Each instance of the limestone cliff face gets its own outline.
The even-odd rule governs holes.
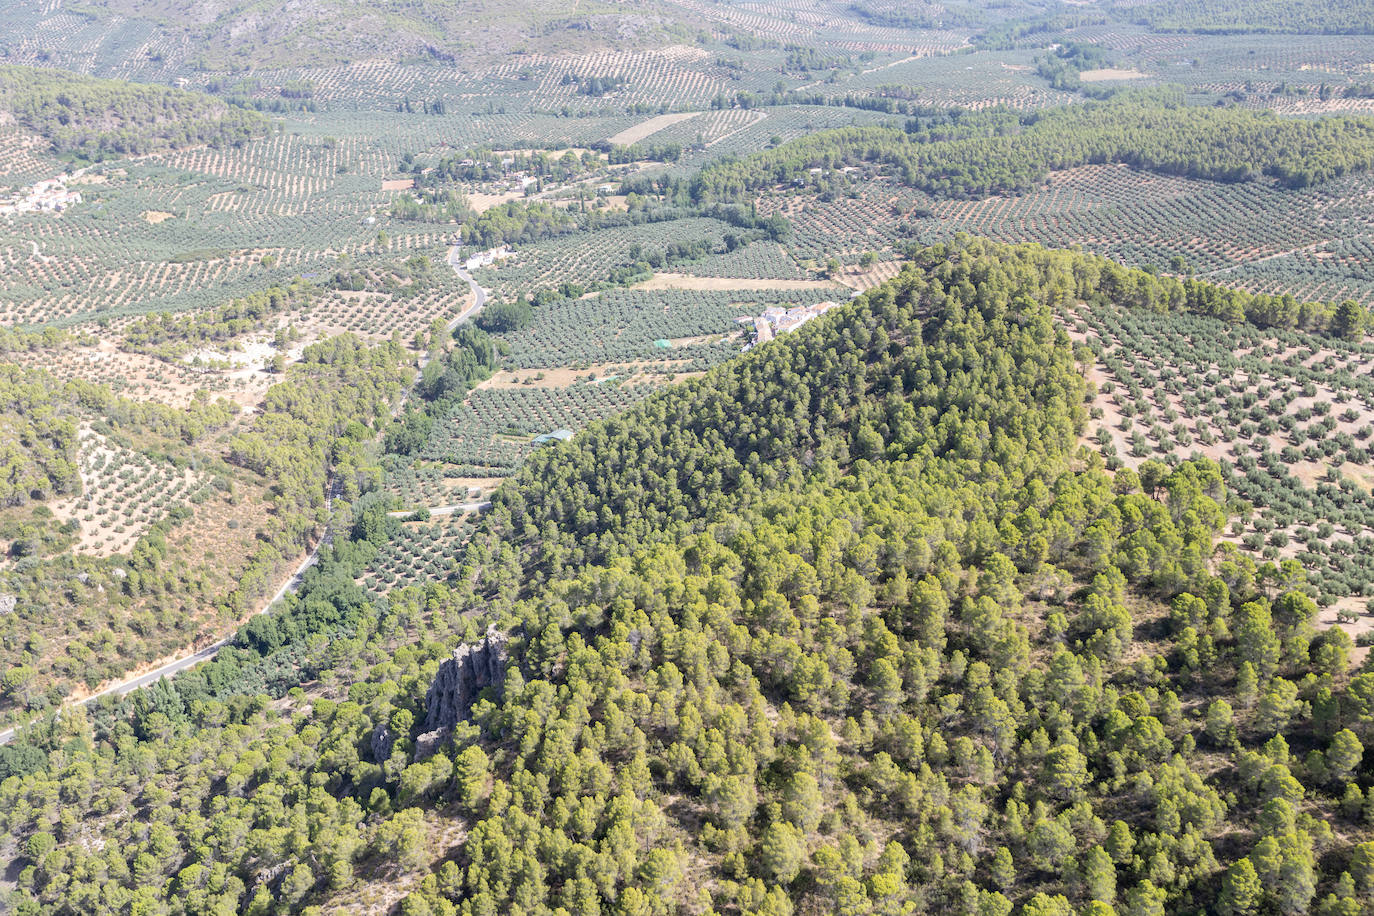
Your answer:
[[[504,681],[507,661],[507,637],[491,627],[483,639],[474,644],[461,646],[455,649],[452,657],[441,664],[426,696],[427,715],[424,726],[426,732],[449,730],[469,715],[473,703],[480,692],[487,687],[500,688]]]

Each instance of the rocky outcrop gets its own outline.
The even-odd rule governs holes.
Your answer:
[[[426,696],[427,715],[424,726],[426,732],[444,731],[451,729],[470,714],[472,705],[481,691],[489,687],[500,688],[504,682],[507,660],[507,637],[492,627],[478,643],[458,647],[451,658],[441,664]]]
[[[386,724],[378,724],[373,731],[370,744],[372,759],[377,763],[384,763],[390,756],[394,745],[395,739]]]

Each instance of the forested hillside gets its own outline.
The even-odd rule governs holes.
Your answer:
[[[735,200],[745,192],[812,180],[812,169],[830,170],[865,163],[889,170],[902,180],[934,196],[958,198],[1023,193],[1043,183],[1050,171],[1088,164],[1121,163],[1158,173],[1238,183],[1266,176],[1295,189],[1374,166],[1374,119],[1333,118],[1316,121],[1288,119],[1238,108],[1191,108],[1169,93],[1124,94],[1108,101],[1069,106],[1023,115],[1005,110],[965,114],[932,123],[913,118],[906,131],[887,128],[852,128],[820,132],[735,161],[722,162],[704,169],[693,181],[692,194],[699,201]]]
[[[1256,564],[1215,541],[1228,503],[1217,468],[1201,461],[1106,474],[1076,446],[1087,394],[1072,345],[1051,314],[1076,296],[1114,297],[1097,262],[1072,254],[963,241],[922,251],[900,276],[849,305],[538,456],[506,487],[462,561],[460,585],[404,589],[370,603],[353,583],[348,558],[370,550],[386,514],[361,502],[353,539],[326,556],[287,615],[326,624],[285,644],[244,648],[125,704],[66,716],[1,755],[0,821],[19,859],[20,912],[263,912],[393,906],[405,914],[577,912],[1098,914],[1359,912],[1374,887],[1374,847],[1367,821],[1370,674],[1347,674],[1348,637],[1316,630],[1299,568]],[[456,639],[475,640],[489,622],[508,637],[504,678],[435,732],[432,681]],[[301,689],[270,703],[268,665],[295,666]]]
[[[261,115],[230,106],[208,96],[183,90],[96,78],[63,71],[0,65],[0,111],[8,112],[19,124],[50,141],[55,152],[73,152],[94,159],[107,155],[143,154],[159,150],[205,144],[214,145],[239,144],[266,133],[270,124]]]
[[[25,371],[13,366],[0,366],[0,506],[20,504],[30,499],[77,491],[81,485],[76,466],[76,426],[58,383],[46,373]]]

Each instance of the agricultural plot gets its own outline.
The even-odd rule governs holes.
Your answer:
[[[1058,248],[1076,245],[1133,266],[1191,270],[1200,277],[1246,289],[1324,299],[1350,297],[1366,303],[1374,300],[1374,288],[1367,279],[1369,269],[1359,256],[1374,236],[1374,219],[1365,202],[1373,183],[1368,176],[1349,177],[1300,191],[1283,190],[1263,181],[1233,185],[1137,172],[1123,166],[1088,166],[1052,174],[1046,188],[1020,197],[931,203],[932,218],[912,220],[913,236],[925,242],[959,230],[1008,242],[1035,241]],[[799,239],[819,238],[821,225],[800,221]],[[837,202],[836,207],[862,208],[861,203]],[[863,215],[854,215],[849,222],[862,226]]]
[[[525,388],[481,388],[472,392],[465,403],[455,408],[445,425],[435,433],[421,455],[422,459],[466,467],[510,471],[537,447],[531,439],[561,429],[576,431],[591,422],[611,416],[627,408],[654,389],[648,385],[625,386],[609,378],[600,384],[584,383],[566,388],[529,387]]]
[[[682,142],[685,150],[682,160],[671,166],[646,170],[686,177],[708,162],[730,155],[745,156],[776,142],[786,142],[816,131],[841,127],[878,125],[901,120],[880,112],[836,106],[790,105],[759,109],[731,109],[704,114],[701,118],[686,121],[655,137],[655,142]],[[684,136],[699,121],[702,126],[713,124],[720,125],[718,133]]]
[[[443,263],[445,252],[432,253],[441,265],[433,269],[435,287],[412,297],[395,296],[380,292],[337,290],[315,297],[309,305],[287,315],[281,323],[303,328],[308,339],[318,339],[340,333],[351,333],[372,339],[385,339],[398,332],[406,342],[437,319],[446,322],[458,316],[471,304],[471,294],[466,284],[460,284]]]
[[[75,551],[98,556],[109,556],[126,552],[153,524],[165,517],[173,506],[188,504],[205,497],[210,477],[189,467],[177,467],[162,459],[154,459],[109,441],[105,436],[86,428],[80,432],[79,467],[83,488],[81,495],[51,503],[50,507],[54,515],[63,521],[74,520],[79,526]]]
[[[530,379],[531,384],[486,384],[470,393],[465,403],[456,406],[445,423],[437,424],[426,446],[412,459],[390,458],[385,489],[405,507],[453,505],[471,500],[473,492],[486,493],[502,478],[513,472],[538,447],[532,439],[557,430],[577,431],[589,423],[618,413],[653,391],[658,383],[645,383],[642,373],[635,367],[621,365],[594,379],[581,374],[576,381],[560,378],[547,380],[559,385],[543,385],[544,379]]]
[[[836,2],[805,2],[801,0],[785,0],[781,2],[746,2],[727,4],[715,4],[697,0],[678,0],[678,5],[719,26],[782,42],[821,42],[855,52],[873,51],[927,56],[950,53],[967,44],[968,33],[959,31],[902,29],[873,25],[848,14],[848,4]]]
[[[834,299],[833,291],[825,289],[739,290],[654,290],[612,289],[583,299],[558,301],[538,308],[532,326],[506,336],[513,364],[524,369],[670,359],[676,362],[691,360],[688,370],[703,368],[739,352],[737,317],[757,315],[770,305],[788,307],[811,304]],[[655,341],[669,341],[667,349]]]
[[[388,458],[387,471],[383,490],[403,507],[435,507],[460,504],[471,501],[475,495],[482,496],[488,494],[508,473],[502,468],[463,468],[438,462],[409,459]],[[472,476],[464,470],[489,474],[493,476]]]
[[[1134,67],[1150,75],[1142,84],[1167,83],[1184,85],[1193,90],[1218,93],[1242,92],[1255,107],[1266,107],[1271,90],[1282,84],[1292,87],[1319,87],[1323,82],[1341,89],[1349,82],[1368,81],[1368,40],[1359,36],[1289,35],[1153,35],[1138,27],[1091,26],[1072,32],[1074,39],[1098,43],[1115,52],[1119,66]]]
[[[457,574],[456,558],[460,547],[469,539],[474,527],[472,522],[466,515],[436,517],[428,522],[403,523],[396,536],[383,547],[369,565],[359,582],[374,595],[381,595],[394,588],[400,588],[418,581],[431,582],[451,581]]]
[[[898,85],[914,93],[919,102],[925,105],[966,107],[977,109],[999,105],[1019,110],[1027,110],[1070,102],[1073,97],[1071,93],[1053,89],[1034,71],[1033,60],[1038,51],[997,51],[963,54],[955,58],[933,57],[913,57],[872,66],[860,74],[825,90],[841,97],[848,93],[867,93],[877,91],[886,86]]]
[[[640,124],[611,138],[609,142],[627,145],[643,140],[657,144],[680,144],[685,148],[692,147],[707,148],[736,132],[769,116],[765,111],[740,109],[725,109],[717,111],[691,112],[660,116]],[[653,131],[644,133],[651,126]]]
[[[385,491],[396,498],[404,506],[434,506],[452,504],[466,497],[466,488],[454,486],[444,475],[447,469],[435,463],[422,463],[414,461],[394,461],[386,468]]]
[[[759,211],[767,215],[780,214],[788,218],[793,227],[793,236],[788,243],[797,258],[824,260],[834,256],[842,261],[854,261],[862,252],[879,250],[907,240],[904,230],[928,212],[929,198],[920,192],[891,182],[874,181],[863,183],[855,196],[824,200],[811,195],[790,194],[760,201]]]
[[[99,318],[107,320],[154,311],[184,311],[210,307],[298,276],[323,282],[344,266],[354,269],[427,254],[437,263],[435,295],[382,311],[398,320],[392,325],[350,315],[354,306],[341,300],[321,303],[321,324],[339,330],[409,333],[454,308],[465,289],[441,266],[453,226],[391,221],[386,215],[393,193],[381,191],[381,177],[392,175],[397,158],[364,140],[289,135],[234,150],[186,150],[142,161],[100,167],[101,183],[82,187],[87,200],[65,213],[22,215],[0,225],[0,320],[10,323],[72,323]]]
[[[766,240],[761,240],[731,252],[714,254],[679,266],[682,272],[696,277],[747,280],[784,279],[803,279],[805,275],[789,252],[779,243]]]
[[[1374,344],[1353,345],[1305,335],[1188,316],[1083,307],[1066,318],[1071,333],[1094,349],[1096,363],[1090,373],[1099,393],[1086,436],[1112,467],[1138,467],[1148,459],[1178,460],[1196,453],[1220,461],[1230,492],[1244,510],[1234,518],[1228,534],[1260,560],[1300,559],[1326,607],[1348,596],[1374,594],[1374,382]]]
[[[513,298],[567,282],[587,284],[605,280],[612,269],[629,266],[637,260],[630,253],[637,246],[643,252],[657,251],[662,254],[670,244],[709,240],[716,248],[724,248],[724,234],[735,231],[728,224],[714,219],[693,217],[685,219],[634,226],[622,226],[562,236],[519,249],[515,258],[501,262],[498,266],[478,271],[474,276],[485,286],[502,296]]]
[[[62,170],[46,153],[46,143],[39,138],[27,133],[14,124],[0,122],[0,190],[7,187],[16,189],[59,174]]]

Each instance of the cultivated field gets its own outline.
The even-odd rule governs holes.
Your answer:
[[[1074,335],[1093,348],[1095,361],[1088,371],[1099,392],[1086,436],[1112,467],[1138,467],[1149,459],[1181,459],[1197,454],[1220,461],[1238,510],[1228,534],[1260,560],[1300,559],[1326,605],[1353,595],[1369,595],[1374,583],[1374,388],[1374,346],[1344,344],[1297,333],[1226,324],[1212,319],[1082,307],[1065,318]]]

